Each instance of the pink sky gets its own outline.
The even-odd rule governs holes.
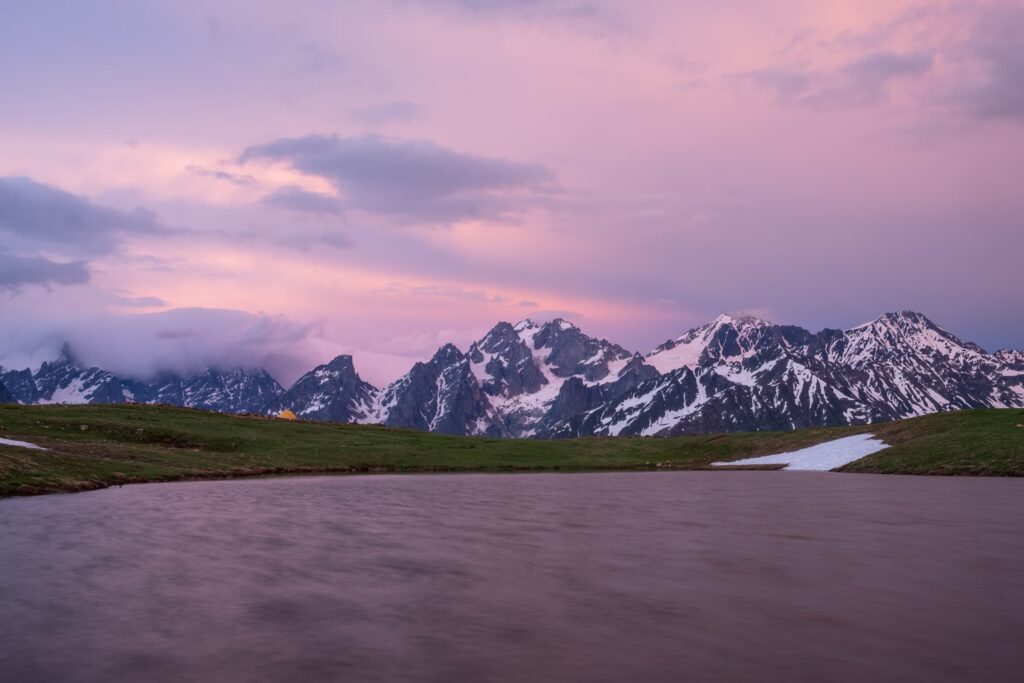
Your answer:
[[[284,382],[312,364],[347,351],[370,381],[385,383],[448,340],[464,347],[500,319],[568,317],[589,332],[642,352],[722,312],[748,311],[811,328],[852,326],[890,310],[917,308],[953,332],[989,347],[1024,346],[1024,191],[1024,3],[900,2],[384,0],[344,2],[179,2],[38,2],[4,10],[0,28],[0,178],[0,299],[6,328],[0,336],[0,363],[9,367],[50,352],[55,340],[69,338],[86,360],[141,374],[165,363],[269,362]]]

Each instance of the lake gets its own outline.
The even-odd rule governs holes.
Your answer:
[[[78,494],[0,500],[0,679],[14,681],[559,681],[752,681],[779,680],[866,681],[1021,680],[1024,660],[1024,480],[931,478],[823,473],[732,471],[635,473],[314,477],[140,485]]]

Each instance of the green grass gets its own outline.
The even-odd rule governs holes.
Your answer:
[[[327,424],[235,416],[161,406],[4,406],[0,406],[0,437],[28,441],[50,449],[46,452],[0,445],[0,496],[86,490],[120,483],[316,472],[376,472],[582,470],[655,468],[704,469],[713,461],[737,459],[786,451],[869,430],[894,446],[846,467],[845,471],[926,474],[1024,475],[1024,426],[1024,410],[987,410],[935,415],[885,425],[661,438],[592,438],[556,441],[506,440],[448,436],[370,426]]]
[[[986,409],[938,414],[880,425],[871,430],[892,447],[847,465],[840,471],[894,474],[1024,476],[1024,409]]]

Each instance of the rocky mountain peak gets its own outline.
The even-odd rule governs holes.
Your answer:
[[[581,336],[585,336],[578,327],[561,318],[557,318],[541,325],[534,337],[536,348],[551,347],[564,335]]]
[[[214,368],[178,381],[184,405],[197,408],[230,412],[262,412],[264,406],[270,403],[283,393],[282,387],[264,369],[249,369],[240,367],[223,370]]]
[[[774,323],[750,314],[735,314],[723,313],[716,317],[708,326],[715,328],[726,326],[732,326],[736,328],[759,327],[773,326]]]
[[[360,378],[355,369],[352,356],[345,354],[336,357],[326,364],[318,366],[301,377],[275,401],[270,402],[265,410],[272,415],[286,408],[304,419],[338,422],[364,422],[373,419],[379,393],[378,389]]]
[[[353,358],[350,354],[343,354],[337,356],[324,366],[320,366],[333,371],[343,373],[348,373],[355,374],[355,370]]]
[[[529,318],[525,318],[514,325],[514,328],[517,332],[526,329],[537,327],[540,327],[536,322]]]
[[[700,365],[713,364],[724,360],[739,359],[764,350],[771,346],[773,350],[784,343],[780,327],[770,322],[753,316],[722,314],[710,323],[690,330],[676,338],[660,345],[647,355],[647,361],[663,373],[671,372],[682,367],[694,368]]]
[[[609,363],[618,360],[628,359],[632,354],[623,348],[604,339],[599,339],[586,335],[577,327],[563,320],[559,319],[543,325],[533,338],[535,349],[547,351],[542,360],[555,376],[565,378],[580,374],[585,380],[592,381],[599,380],[609,373]]]
[[[880,334],[913,335],[931,331],[935,331],[944,334],[948,334],[923,314],[909,310],[885,313],[875,320],[855,328],[853,330],[868,330]]]
[[[42,362],[39,369],[36,374],[39,375],[49,375],[56,372],[67,372],[80,369],[75,361],[68,355],[62,352],[58,357],[51,361],[46,361]]]
[[[472,348],[488,353],[500,353],[514,345],[522,343],[519,333],[518,326],[514,326],[507,322],[499,322],[481,339],[473,344]]]
[[[470,358],[450,343],[441,347],[428,363],[417,362],[410,371],[383,390],[381,394],[378,418],[383,424],[457,435],[474,434],[505,435],[506,431],[493,409],[475,374]]]
[[[458,363],[465,360],[465,355],[453,343],[447,343],[437,350],[430,361],[430,364],[444,366]]]
[[[539,328],[527,327],[513,326],[507,323],[499,323],[480,340],[474,343],[467,354],[472,364],[473,372],[485,392],[492,396],[513,396],[536,391],[547,382],[534,356],[534,352],[521,335]]]
[[[936,327],[936,325],[926,316],[920,312],[908,309],[904,309],[896,312],[888,312],[879,317],[880,320],[903,322],[907,324],[924,327]]]
[[[912,311],[902,311],[894,313],[886,313],[875,320],[848,330],[845,334],[846,338],[842,353],[843,362],[856,365],[899,357],[905,358],[910,356],[941,357],[972,362],[981,360],[986,355],[984,350],[974,344],[963,341],[940,327],[922,314]]]

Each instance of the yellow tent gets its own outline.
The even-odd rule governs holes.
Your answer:
[[[297,417],[293,411],[286,409],[277,413],[277,417],[281,419],[296,421]]]

